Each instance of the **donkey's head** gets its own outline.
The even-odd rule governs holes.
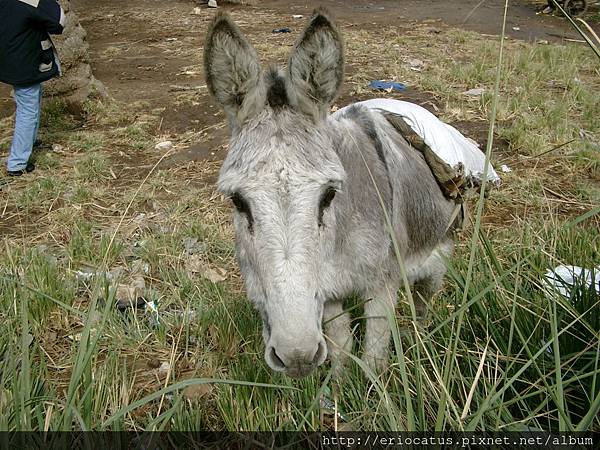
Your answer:
[[[343,79],[343,49],[339,32],[324,10],[317,10],[290,55],[286,72],[272,68],[262,72],[255,50],[227,14],[218,14],[209,29],[204,57],[207,86],[228,115],[231,132],[229,151],[220,173],[218,184],[220,191],[229,196],[235,207],[234,220],[238,258],[246,283],[247,293],[262,315],[265,358],[270,367],[294,377],[304,376],[326,359],[327,349],[321,326],[324,298],[322,291],[323,262],[332,258],[335,238],[335,195],[343,187],[345,172],[333,147],[332,134],[327,132],[325,119]]]

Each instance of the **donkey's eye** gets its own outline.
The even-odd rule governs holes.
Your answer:
[[[329,187],[322,196],[320,200],[319,207],[319,226],[323,225],[323,214],[325,209],[329,207],[336,194],[336,190],[332,187]]]
[[[253,225],[253,219],[250,208],[248,203],[241,194],[235,192],[230,197],[235,207],[240,214],[245,214],[248,221],[248,227],[250,231],[252,231]]]
[[[332,187],[329,187],[326,191],[322,196],[320,202],[320,207],[323,209],[329,207],[336,194],[336,190]]]

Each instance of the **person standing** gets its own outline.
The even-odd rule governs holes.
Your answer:
[[[18,176],[35,169],[34,164],[29,161],[37,136],[40,120],[42,92],[42,83],[60,75],[60,62],[49,34],[62,34],[65,21],[64,11],[56,0],[0,0],[0,81],[13,86],[16,108],[14,134],[7,163],[7,175]]]

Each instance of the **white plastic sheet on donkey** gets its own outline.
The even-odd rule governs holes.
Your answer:
[[[384,110],[402,116],[406,122],[443,161],[455,169],[461,162],[464,167],[465,176],[476,184],[480,184],[483,178],[485,155],[473,141],[465,137],[453,127],[443,122],[423,107],[413,103],[397,100],[380,98],[354,103],[373,109]],[[488,169],[487,180],[495,184],[500,184],[500,178],[490,163]],[[348,106],[338,110],[334,115],[342,114]]]

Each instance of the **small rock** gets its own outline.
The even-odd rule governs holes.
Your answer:
[[[187,386],[183,391],[182,394],[185,399],[191,402],[199,401],[200,399],[209,395],[212,393],[212,386],[208,384],[198,384],[196,385]]]
[[[425,64],[423,61],[415,58],[414,58],[407,60],[407,63],[410,69],[416,71],[420,71],[424,68]]]
[[[474,88],[463,92],[464,95],[473,96],[481,96],[485,91],[485,89],[483,88]]]
[[[130,284],[119,284],[117,287],[116,297],[119,301],[122,300],[128,300],[133,301],[141,297],[145,288],[145,281],[141,276],[137,276]]]
[[[191,255],[190,257],[186,259],[185,263],[185,267],[188,272],[193,273],[199,273],[203,271],[203,266],[204,266],[201,259],[199,255]]]
[[[196,7],[192,10],[191,14],[194,15],[202,15],[202,9],[198,7]]]
[[[505,173],[509,173],[513,171],[512,170],[508,165],[502,165],[501,167],[501,171]]]
[[[56,332],[52,331],[46,334],[46,340],[49,342],[53,342],[57,340],[58,336]]]
[[[150,267],[149,264],[140,259],[139,259],[132,262],[130,271],[132,275],[133,274],[140,275],[145,274],[143,275],[148,275],[150,271]]]
[[[129,308],[138,309],[136,310],[141,310],[145,309],[146,302],[144,297],[139,297],[133,301],[127,298],[120,298],[116,301],[116,305],[117,309],[121,312],[125,312]]]
[[[199,255],[192,255],[186,259],[185,263],[185,267],[188,272],[194,274],[198,274],[204,278],[214,283],[218,283],[226,280],[227,271],[221,268],[214,269],[207,266],[202,260]]]
[[[205,243],[199,243],[197,238],[193,237],[185,237],[182,241],[186,254],[191,255],[197,254],[201,254],[205,252],[207,247]]]
[[[217,1],[215,0],[209,0],[208,3],[208,7],[211,8],[215,8],[219,7],[217,5]]]
[[[215,284],[226,280],[226,276],[227,272],[223,269],[219,268],[215,269],[207,268],[202,274],[202,276]]]
[[[515,26],[511,28],[513,29],[511,30],[516,31],[520,31],[520,27],[516,26]]]
[[[162,151],[166,151],[170,150],[173,146],[173,143],[170,141],[162,141],[164,142],[159,142],[159,143],[155,145],[155,149],[158,150]]]
[[[64,147],[62,145],[58,144],[53,144],[52,149],[52,151],[58,153],[62,153],[64,151]]]
[[[158,368],[158,375],[162,377],[162,376],[166,376],[169,372],[171,368],[171,367],[170,363],[165,361],[166,362],[162,362]]]
[[[154,358],[147,361],[148,367],[152,368],[153,369],[157,369],[159,368],[161,364],[160,360]]]

